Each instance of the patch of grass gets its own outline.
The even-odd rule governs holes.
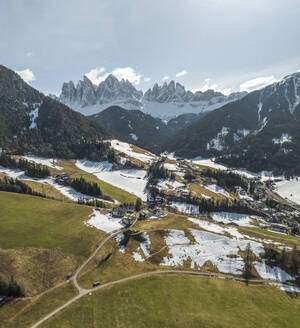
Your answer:
[[[74,303],[70,307],[47,322],[41,327],[45,328],[110,327],[164,327],[238,328],[242,327],[249,328],[257,327],[266,328],[298,328],[300,320],[300,297],[293,298],[276,288],[269,286],[256,286],[218,279],[211,279],[202,277],[174,276],[169,275],[143,278],[127,282],[101,290]]]
[[[218,194],[211,191],[207,189],[199,184],[194,183],[190,183],[189,185],[188,183],[188,188],[191,192],[193,196],[195,196],[199,198],[203,198],[202,194],[203,195],[210,197],[216,200],[227,199],[227,197],[221,194]]]
[[[40,193],[44,195],[48,198],[54,199],[65,202],[72,202],[69,198],[65,196],[60,192],[52,186],[48,184],[40,183],[35,181],[21,180],[30,187],[31,187],[33,191]]]
[[[270,231],[266,229],[252,228],[240,227],[239,229],[244,233],[250,236],[253,236],[258,238],[262,238],[270,240],[272,240],[275,242],[279,242],[283,244],[285,244],[292,247],[295,246],[300,246],[300,238],[295,236],[287,235],[274,232]]]
[[[54,288],[39,296],[29,299],[25,299],[15,300],[12,302],[7,304],[0,308],[0,318],[1,326],[7,328],[25,328],[29,327],[40,319],[47,314],[77,295],[77,291],[76,290],[71,283],[64,283],[64,284]]]

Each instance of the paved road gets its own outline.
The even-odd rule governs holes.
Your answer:
[[[110,282],[91,289],[85,289],[80,286],[77,279],[80,273],[85,267],[97,254],[100,250],[109,240],[113,238],[119,234],[128,230],[136,223],[137,218],[130,227],[121,230],[111,234],[102,241],[96,249],[91,255],[78,269],[71,280],[73,281],[74,285],[78,291],[78,295],[73,298],[61,306],[44,317],[35,324],[30,327],[32,328],[36,328],[55,315],[79,299],[89,294],[91,294],[104,288],[122,283],[128,281],[149,276],[169,274],[190,275],[231,280],[239,282],[246,282],[245,279],[228,276],[218,273],[210,273],[190,271],[174,270],[155,271],[151,272],[143,273],[124,278],[119,280]],[[250,280],[248,284],[267,285],[274,285],[274,281],[264,280]]]

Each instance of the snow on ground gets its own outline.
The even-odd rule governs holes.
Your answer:
[[[165,238],[166,243],[169,251],[169,256],[163,258],[161,265],[174,266],[178,266],[183,265],[185,261],[191,260],[191,268],[195,268],[196,266],[201,267],[208,261],[217,267],[220,272],[236,274],[241,274],[243,269],[244,263],[243,259],[238,255],[239,247],[246,247],[247,243],[233,239],[208,232],[191,229],[190,230],[196,242],[195,244],[177,244],[173,245],[172,243],[168,244],[168,240]],[[234,255],[234,257],[228,257],[228,255]]]
[[[168,190],[172,190],[178,188],[184,187],[185,186],[184,184],[179,182],[175,180],[160,180],[157,185],[157,186],[159,189]]]
[[[135,152],[132,148],[130,144],[114,139],[115,140],[111,140],[111,146],[116,150],[120,152],[124,153],[129,156],[137,159],[143,162],[148,163],[155,159],[155,155],[154,155],[149,152],[145,153],[147,154]]]
[[[249,170],[241,168],[237,169],[235,168],[231,168],[224,165],[220,164],[214,162],[214,158],[208,159],[204,159],[201,157],[196,157],[196,158],[189,160],[190,162],[201,165],[221,170],[227,170],[234,173],[245,176],[245,177],[250,178],[258,178],[264,181],[271,179],[275,179],[271,171],[262,171],[257,173],[249,171]]]
[[[223,188],[215,184],[208,184],[210,185],[205,185],[204,188],[209,190],[215,193],[224,195],[225,196],[229,198],[231,198],[231,197],[227,191]]]
[[[225,224],[235,223],[239,225],[239,226],[250,227],[254,227],[256,226],[251,223],[253,218],[254,219],[260,219],[260,217],[253,215],[236,213],[224,212],[212,212],[214,213],[210,213],[211,218],[216,221],[218,222],[222,222]]]
[[[187,220],[199,225],[202,228],[211,232],[197,230],[193,229],[189,229],[196,243],[192,243],[185,235],[184,231],[176,230],[168,230],[168,235],[164,237],[169,252],[168,256],[164,257],[161,265],[166,266],[180,266],[184,265],[185,261],[191,261],[190,268],[201,267],[209,260],[221,272],[241,275],[243,270],[244,261],[239,254],[240,250],[245,251],[249,243],[253,253],[259,258],[264,252],[264,248],[263,244],[254,240],[244,239],[249,236],[240,234],[236,228],[230,227],[222,227],[216,224],[207,221],[191,218]],[[263,260],[254,262],[254,266],[261,278],[266,279],[284,282],[288,280],[293,280],[295,279],[278,267],[273,268],[269,266]],[[233,238],[227,237],[224,233],[232,234]]]
[[[144,201],[148,200],[147,199],[146,187],[147,181],[147,176],[146,178],[147,171],[143,170],[129,169],[124,170],[108,171],[102,171],[93,174],[101,180],[135,195],[142,199]]]
[[[179,169],[177,165],[172,163],[164,163],[163,165],[165,169],[169,170],[170,171],[178,171]]]
[[[137,135],[133,133],[130,133],[131,138],[135,141],[139,140],[138,139]]]
[[[286,142],[290,142],[292,141],[292,137],[287,134],[288,133],[282,133],[281,137],[280,138],[276,138],[272,139],[272,142],[275,144],[282,144]]]
[[[33,155],[32,155],[21,156],[28,161],[43,165],[59,170],[62,170],[63,168],[57,165],[57,160],[52,158],[48,158],[40,157]]]
[[[200,206],[187,203],[181,202],[171,202],[170,206],[176,209],[180,212],[182,213],[195,215],[199,215],[199,207]]]
[[[273,280],[283,282],[285,282],[289,280],[294,280],[294,278],[285,272],[285,271],[278,267],[271,267],[265,263],[265,260],[262,260],[262,262],[254,262],[254,265],[256,270],[261,277],[262,278],[268,280]]]
[[[98,211],[94,210],[93,213],[92,217],[86,222],[87,225],[92,226],[107,233],[111,233],[121,229],[124,226],[120,223],[120,219],[115,219],[109,216],[103,214]]]
[[[119,245],[124,238],[125,238],[125,234],[123,233],[118,234],[115,238],[115,240],[116,240]],[[119,249],[120,252],[125,253],[125,246],[123,245],[121,245]]]
[[[240,233],[239,232],[236,228],[232,227],[223,227],[214,223],[199,219],[193,218],[188,218],[189,221],[194,223],[198,225],[200,227],[208,231],[219,234],[229,233],[232,236],[238,239],[245,239],[243,238],[247,237]]]
[[[84,171],[92,174],[104,171],[109,171],[111,170],[113,165],[107,161],[100,162],[96,162],[87,160],[77,160],[75,164],[78,168]]]
[[[295,178],[291,180],[285,180],[285,179],[281,181],[276,183],[276,191],[281,197],[286,198],[294,202],[295,203],[300,204],[300,179],[296,178]]]
[[[135,261],[140,262],[144,262],[144,260],[140,253],[136,252],[133,252],[133,257]]]
[[[150,256],[150,244],[151,244],[149,236],[147,233],[148,232],[143,232],[142,235],[142,237],[146,240],[140,243],[140,247],[142,250],[144,254],[144,255],[146,258]]]
[[[5,168],[0,165],[0,173],[4,173],[8,176],[14,179],[21,179],[24,177],[22,176],[27,177],[24,174],[24,171],[22,171],[18,169],[13,169]]]
[[[30,120],[30,124],[29,129],[33,129],[37,127],[36,120],[38,117],[39,113],[39,104],[34,104],[37,105],[38,105],[38,106],[29,113]]]
[[[149,236],[146,231],[141,234],[144,239],[144,241],[142,242],[140,242],[140,246],[138,247],[137,252],[133,252],[133,257],[135,261],[139,262],[143,262],[145,258],[143,257],[148,258],[150,255],[150,246],[151,244]],[[142,250],[144,257],[141,255],[140,250]]]
[[[168,246],[173,246],[178,244],[181,245],[190,244],[190,240],[186,237],[184,231],[172,229],[171,229],[169,230],[168,231],[168,235],[165,237],[165,241]]]

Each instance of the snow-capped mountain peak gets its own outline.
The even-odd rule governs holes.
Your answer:
[[[186,90],[184,86],[173,80],[160,86],[157,83],[145,92],[139,91],[127,80],[123,79],[119,81],[114,75],[110,74],[96,87],[85,75],[83,81],[79,81],[76,87],[72,81],[63,84],[61,95],[58,100],[86,115],[95,114],[113,105],[118,105],[126,109],[140,109],[147,113],[159,118],[169,119],[181,114],[192,113],[198,113],[211,110],[221,106],[228,102],[239,99],[245,95],[244,93],[237,93],[227,96],[213,90],[208,90],[204,92],[199,91],[195,93]]]

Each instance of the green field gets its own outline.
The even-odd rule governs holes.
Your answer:
[[[91,296],[87,296],[73,304],[67,309],[41,326],[47,328],[116,327],[120,328],[124,327],[165,327],[238,328],[242,327],[279,328],[295,328],[300,326],[300,298],[290,296],[274,287],[262,286],[246,286],[240,283],[218,279],[168,275],[170,276],[149,277],[123,283],[97,292]]]
[[[62,305],[70,299],[77,295],[76,291],[72,284],[68,283],[64,283],[64,285],[58,287],[50,290],[46,292],[39,296],[28,299],[19,299],[15,300],[8,304],[0,308],[0,322],[2,323],[1,327],[10,328],[27,328],[36,322],[41,318],[57,308]]]
[[[0,273],[6,281],[12,274],[28,295],[34,295],[53,286],[65,278],[65,275],[71,272],[87,258],[95,247],[98,241],[104,238],[105,233],[98,230],[87,227],[84,223],[92,212],[90,207],[67,203],[20,194],[0,192],[0,229],[1,233],[0,244]]]

